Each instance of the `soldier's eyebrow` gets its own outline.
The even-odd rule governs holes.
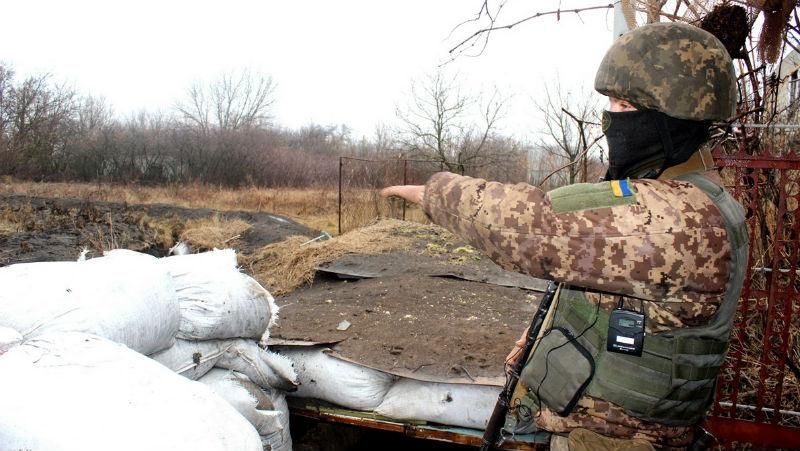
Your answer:
[[[635,105],[634,107],[633,104],[626,100],[620,100],[620,107],[623,109],[635,109]]]

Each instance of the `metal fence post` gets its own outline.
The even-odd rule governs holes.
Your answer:
[[[403,185],[407,185],[407,166],[408,160],[404,158],[403,171]],[[405,222],[406,218],[406,201],[404,198],[403,200],[402,218]]]
[[[341,221],[342,219],[342,175],[343,161],[343,157],[339,156],[339,165],[338,188],[338,234],[341,235],[342,231]]]

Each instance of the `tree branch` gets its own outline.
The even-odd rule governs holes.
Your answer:
[[[570,13],[579,14],[585,11],[604,9],[613,9],[613,4],[605,5],[565,10],[561,9],[543,12],[539,12],[509,24],[500,26],[494,26],[495,20],[487,13],[491,20],[489,26],[476,31],[471,35],[460,42],[448,51],[449,54],[452,54],[463,47],[469,42],[474,40],[480,36],[496,30],[511,29],[516,26],[539,17],[551,15],[556,15],[560,19],[561,13]],[[476,20],[480,18],[480,12],[479,15]]]

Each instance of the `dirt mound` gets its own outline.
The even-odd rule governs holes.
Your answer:
[[[293,235],[317,236],[319,232],[307,228],[287,218],[267,213],[242,212],[184,208],[165,205],[132,205],[120,203],[8,195],[0,197],[0,266],[16,263],[61,260],[74,260],[85,247],[91,255],[101,255],[104,250],[124,248],[163,257],[178,240],[187,240],[194,251],[204,249],[218,244],[232,247],[243,253],[250,253],[267,244],[280,241]]]
[[[431,381],[492,384],[501,385],[503,381],[503,360],[532,317],[545,284],[539,280],[506,272],[440,227],[388,220],[329,241],[324,253],[325,243],[317,244],[320,254],[309,260],[288,258],[308,270],[312,262],[317,265],[316,277],[308,284],[276,299],[281,309],[278,324],[271,332],[275,343],[293,342],[329,343],[338,357],[398,375]],[[385,246],[380,253],[375,252],[378,245]]]

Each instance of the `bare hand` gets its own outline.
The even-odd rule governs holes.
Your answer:
[[[515,342],[515,346],[506,358],[505,362],[507,370],[509,370],[515,366],[517,362],[520,358],[527,339],[528,329],[526,328],[522,335],[520,339]]]
[[[418,204],[422,204],[425,191],[425,185],[398,185],[388,187],[381,190],[380,195],[385,198],[393,196],[400,197],[410,202]]]

